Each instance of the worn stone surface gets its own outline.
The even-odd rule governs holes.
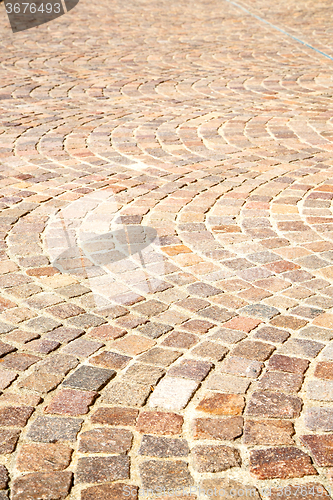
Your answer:
[[[104,393],[103,400],[104,403],[115,405],[122,405],[126,406],[139,407],[143,406],[151,392],[151,388],[149,385],[145,385],[137,383],[129,383],[126,381],[122,382],[117,382],[111,383]]]
[[[193,448],[192,452],[194,463],[194,468],[199,472],[219,472],[227,470],[233,467],[237,467],[241,465],[241,458],[237,449],[221,445],[198,445]]]
[[[8,472],[5,466],[1,465],[0,466],[0,489],[4,489],[6,488],[8,484],[9,478]]]
[[[183,416],[173,413],[169,412],[151,411],[142,411],[138,418],[136,427],[140,432],[144,433],[168,435],[173,435],[181,433],[184,420]]]
[[[205,361],[201,361],[186,359],[175,365],[168,370],[168,375],[172,377],[179,377],[198,381],[202,381],[207,375],[213,366],[213,364],[209,362]]]
[[[164,377],[159,383],[150,397],[148,404],[151,407],[158,407],[166,409],[170,409],[179,410],[185,407],[198,386],[197,382],[193,380],[173,377]]]
[[[292,423],[288,421],[275,419],[266,419],[254,420],[246,419],[244,424],[243,441],[245,444],[252,445],[293,445],[294,443],[293,435],[296,434]]]
[[[44,411],[47,413],[62,414],[67,415],[78,416],[87,413],[91,404],[92,404],[96,397],[97,393],[93,391],[81,391],[70,389],[63,389],[58,393],[56,394]]]
[[[222,394],[218,393],[207,397],[200,401],[199,405],[196,408],[197,410],[216,415],[241,415],[243,411],[245,404],[244,398],[242,396],[235,394]]]
[[[323,380],[313,379],[315,380],[310,380],[307,386],[307,396],[311,399],[317,401],[333,401],[333,380]]]
[[[133,437],[131,432],[127,430],[121,429],[95,428],[95,429],[81,433],[79,443],[79,451],[83,453],[98,453],[121,454],[127,453],[131,447]]]
[[[81,427],[83,420],[81,419],[54,417],[46,416],[44,417],[39,417],[31,424],[27,435],[32,441],[43,442],[54,442],[62,440],[74,441]]]
[[[0,409],[0,425],[5,427],[9,426],[20,427],[24,427],[34,410],[34,408],[27,406],[2,406]]]
[[[321,435],[317,436],[309,435],[304,435],[300,437],[302,442],[309,450],[313,458],[316,465],[323,467],[332,466],[333,464],[333,452],[332,454],[333,446],[333,434],[328,435]]]
[[[60,471],[66,469],[70,463],[73,450],[69,447],[61,443],[39,444],[32,443],[21,446],[17,458],[17,467],[19,471],[35,472]]]
[[[28,474],[14,480],[12,489],[14,498],[21,500],[41,500],[62,499],[66,498],[71,486],[72,480],[72,472],[63,471],[61,472],[39,472]]]
[[[92,414],[91,418],[91,422],[95,424],[121,425],[128,426],[134,426],[136,422],[137,417],[139,413],[138,410],[133,409],[129,408],[115,407],[112,408],[108,407],[100,407]]]
[[[304,417],[305,424],[308,429],[315,431],[333,431],[333,409],[330,408],[312,407],[305,410]]]
[[[159,437],[147,435],[143,435],[138,453],[141,455],[164,458],[173,457],[186,457],[189,453],[189,447],[186,441],[182,439],[178,439],[163,437]]]
[[[295,418],[299,416],[302,405],[302,400],[298,397],[267,391],[259,391],[253,393],[249,402],[246,413],[252,416],[278,418]]]
[[[10,429],[1,429],[0,432],[0,454],[5,454],[13,452],[16,446],[20,433],[19,431]]]
[[[183,461],[178,460],[170,461],[162,461],[151,460],[143,462],[140,466],[140,475],[143,488],[147,489],[149,488],[164,487],[168,489],[172,488],[187,487],[193,484],[194,482],[188,469],[187,464]]]
[[[242,434],[243,430],[243,417],[231,417],[229,418],[198,418],[194,420],[193,425],[193,431],[195,439],[211,439],[228,440],[232,440],[238,437]]]
[[[116,374],[115,370],[110,370],[89,366],[81,366],[64,381],[62,385],[73,388],[90,391],[98,391],[104,387]]]
[[[107,482],[129,478],[129,458],[125,455],[121,456],[86,457],[79,459],[76,474],[76,481],[79,483],[100,483]]]
[[[315,475],[318,473],[311,463],[310,457],[302,451],[293,447],[289,447],[285,448],[272,448],[264,450],[256,450],[251,452],[250,457],[250,471],[257,479],[268,479],[279,478],[283,479],[292,478],[300,478],[306,475]]]

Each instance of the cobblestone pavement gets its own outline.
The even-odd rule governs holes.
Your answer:
[[[255,500],[328,499],[333,483],[333,190],[333,41],[332,6],[330,1],[246,0],[245,10],[227,0],[111,1],[82,0],[72,12],[38,28],[13,34],[1,3],[0,236],[0,334],[0,500],[137,500],[154,493],[162,500],[243,499],[250,494]]]

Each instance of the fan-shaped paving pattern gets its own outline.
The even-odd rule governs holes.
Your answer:
[[[203,491],[223,490],[219,498],[244,497],[246,488],[256,498],[328,498],[332,482],[333,412],[333,274],[332,209],[333,189],[332,48],[331,5],[327,2],[267,2],[252,0],[242,6],[227,1],[102,3],[81,1],[74,11],[50,23],[15,35],[10,32],[2,3],[0,163],[1,167],[0,260],[0,499],[23,500],[117,500],[145,498],[152,488],[164,500],[203,498]]]

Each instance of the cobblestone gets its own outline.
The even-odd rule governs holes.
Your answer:
[[[163,489],[198,485],[224,489],[215,499],[245,498],[241,491],[251,486],[251,497],[287,500],[294,491],[296,500],[327,498],[332,481],[333,344],[332,89],[331,5],[328,0],[313,2],[246,0],[242,5],[226,0],[206,2],[102,2],[81,0],[75,9],[39,26],[13,34],[2,2],[0,96],[0,500],[120,500],[145,498],[145,488],[161,488],[160,500],[200,500],[197,489],[178,494]],[[311,494],[312,485],[324,485],[328,492]]]
[[[251,452],[250,461],[250,471],[256,477],[260,479],[268,479],[279,478],[284,479],[296,477],[297,478],[303,477],[306,475],[315,475],[318,473],[311,463],[310,457],[304,453],[304,452],[293,447],[288,447],[286,448],[272,448],[264,450],[256,450]]]

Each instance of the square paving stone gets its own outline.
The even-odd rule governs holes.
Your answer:
[[[241,463],[240,453],[234,448],[222,445],[198,445],[193,448],[191,454],[192,452],[194,463],[194,467],[197,472],[204,473],[210,472],[211,473],[221,472],[229,469],[233,467],[240,467]]]
[[[247,390],[251,382],[249,379],[227,374],[218,374],[214,373],[209,379],[207,383],[207,387],[209,390],[220,391],[225,393],[244,394]]]
[[[41,339],[34,340],[25,344],[25,349],[29,351],[32,351],[38,353],[44,354],[48,354],[53,351],[57,349],[60,345],[60,343],[55,341],[47,340],[43,338]]]
[[[109,370],[101,368],[97,368],[92,366],[83,365],[85,366],[81,366],[66,379],[61,385],[83,390],[92,391],[98,391],[102,389],[112,378],[116,376],[117,372],[113,370]]]
[[[231,357],[224,359],[220,366],[221,372],[233,374],[245,377],[256,378],[259,376],[264,366],[261,362],[254,360],[239,357],[231,356]]]
[[[24,427],[32,414],[35,408],[28,406],[0,406],[0,426],[3,427],[13,426],[14,427]]]
[[[304,435],[300,437],[301,442],[307,447],[311,454],[313,458],[316,465],[320,467],[331,467],[333,464],[333,434],[326,435]]]
[[[143,435],[141,443],[138,453],[141,455],[163,458],[176,457],[184,457],[188,455],[190,450],[187,442],[183,439],[178,439],[163,437],[159,437],[148,435]]]
[[[16,350],[16,348],[10,345],[0,341],[0,357],[1,357],[7,354]]]
[[[274,420],[264,419],[258,420],[246,420],[244,426],[243,442],[248,445],[258,445],[262,446],[277,445],[293,445],[294,441],[292,437],[295,433],[295,431],[292,423],[288,421],[275,419]]]
[[[182,426],[184,422],[184,418],[182,416],[175,413],[168,412],[152,411],[142,411],[139,416],[136,426],[138,431],[142,433],[158,434],[166,435],[170,435],[181,434],[182,430]]]
[[[102,400],[104,403],[116,405],[122,405],[134,407],[140,407],[144,405],[151,391],[150,385],[146,385],[135,383],[117,381],[112,383],[106,390]]]
[[[215,326],[213,323],[207,321],[194,319],[191,320],[191,319],[182,324],[181,327],[183,330],[187,330],[198,335],[206,333],[212,328]]]
[[[71,318],[68,321],[69,324],[73,325],[78,328],[81,328],[85,330],[91,327],[96,327],[104,323],[105,323],[105,319],[99,316],[98,316],[91,314],[85,313],[87,314],[81,314],[77,317]]]
[[[309,361],[304,359],[277,354],[274,354],[270,359],[268,365],[268,370],[286,372],[298,374],[304,374],[307,369],[309,365]]]
[[[84,334],[84,330],[80,329],[71,328],[65,327],[60,327],[46,334],[44,338],[45,339],[62,343],[67,343],[73,340],[74,340]]]
[[[329,431],[333,431],[333,408],[312,407],[305,410],[304,418],[305,426],[309,429],[315,431],[323,431],[327,432]]]
[[[190,359],[185,359],[176,365],[175,365],[168,370],[168,376],[172,376],[177,377],[186,378],[194,380],[201,382],[208,375],[209,371],[213,368],[213,364],[209,362]]]
[[[223,291],[217,288],[207,284],[198,282],[190,285],[187,288],[188,292],[192,295],[192,294],[201,297],[205,298],[217,295],[223,293]]]
[[[330,329],[313,326],[309,326],[299,331],[299,335],[306,338],[310,338],[311,340],[318,341],[328,341],[332,339],[333,337],[333,331]]]
[[[62,414],[66,415],[77,416],[88,413],[89,407],[94,401],[98,394],[94,391],[85,391],[70,389],[63,389],[56,394],[48,405],[44,410],[44,412],[49,413]]]
[[[167,305],[157,300],[153,299],[141,303],[138,305],[133,307],[133,311],[134,310],[140,314],[147,316],[155,316],[168,309]]]
[[[284,418],[291,419],[299,416],[302,406],[302,400],[297,397],[279,393],[264,391],[253,392],[247,407],[246,413],[251,416],[256,416],[266,418]]]
[[[160,344],[163,346],[178,348],[183,349],[187,349],[193,346],[198,343],[199,339],[196,335],[179,331],[174,331],[167,336],[167,338]]]
[[[16,353],[11,353],[5,356],[1,361],[1,367],[4,368],[12,369],[20,371],[23,371],[30,367],[31,365],[36,363],[42,359],[39,357],[23,353],[15,352]]]
[[[123,375],[122,379],[129,382],[133,382],[146,385],[155,385],[165,373],[165,370],[157,367],[151,366],[141,363],[135,363],[129,367]]]
[[[333,360],[333,346],[332,344],[328,344],[322,351],[320,355],[320,359],[327,360]]]
[[[232,356],[240,357],[242,358],[253,359],[259,361],[264,361],[269,358],[271,354],[275,349],[275,345],[268,344],[258,341],[246,340],[242,340],[231,352]]]
[[[35,370],[33,373],[22,379],[18,382],[18,387],[42,393],[46,393],[51,391],[59,385],[63,379],[63,374],[53,374],[45,372],[42,370]]]
[[[61,353],[79,357],[86,358],[98,350],[102,347],[104,347],[104,344],[100,342],[87,340],[84,338],[80,338],[71,342],[61,349]]]
[[[123,336],[127,333],[125,329],[120,328],[112,326],[107,324],[104,324],[99,326],[92,329],[88,334],[91,338],[105,342],[109,341],[114,340]]]
[[[271,479],[278,478],[282,479],[295,478],[300,478],[309,475],[316,475],[317,473],[316,469],[312,465],[310,457],[302,451],[294,447],[289,447],[285,448],[273,448],[262,450],[250,451],[250,472],[259,479]]]
[[[123,429],[111,429],[103,427],[104,428],[96,428],[82,433],[81,432],[78,451],[84,453],[97,453],[120,454],[126,454],[131,448],[133,436],[130,431]]]
[[[284,353],[294,355],[299,355],[311,359],[315,358],[318,354],[325,346],[324,344],[310,340],[303,339],[297,338],[289,339],[282,345],[284,346],[279,347],[279,353]]]
[[[280,372],[269,371],[264,374],[261,378],[257,385],[257,388],[263,390],[272,390],[281,391],[289,393],[294,393],[298,392],[301,388],[303,380],[303,375]]]
[[[41,443],[22,444],[17,457],[16,466],[19,471],[34,472],[59,471],[67,468],[70,463],[73,450],[66,445],[59,443],[47,443],[49,444]]]
[[[139,414],[138,410],[130,408],[114,407],[100,407],[95,411],[91,417],[91,422],[94,424],[103,424],[116,426],[120,425],[125,426],[135,426],[137,418]]]
[[[57,374],[58,373],[65,375],[71,370],[76,367],[79,363],[78,359],[72,356],[63,355],[59,353],[57,353],[47,357],[36,365],[36,368],[44,372]]]
[[[283,328],[287,329],[298,330],[303,327],[309,322],[306,320],[289,316],[280,315],[275,317],[270,321],[270,322],[272,326],[280,327]]]
[[[128,356],[122,355],[118,353],[107,351],[105,351],[89,359],[90,364],[104,367],[105,368],[117,370],[124,368],[129,362],[132,358]]]
[[[241,309],[239,313],[259,318],[263,320],[268,320],[279,314],[280,314],[279,310],[273,307],[265,305],[266,304],[251,304]]]
[[[174,362],[178,358],[182,355],[182,352],[157,347],[151,349],[147,352],[143,354],[138,359],[143,362],[164,367],[168,366]]]
[[[256,338],[269,342],[278,343],[282,343],[286,341],[290,336],[290,335],[287,331],[283,330],[274,327],[270,327],[266,326],[268,327],[263,327],[256,331],[253,337]]]
[[[261,322],[262,321],[251,317],[240,316],[236,316],[238,317],[235,317],[223,324],[223,328],[228,328],[246,333],[248,333],[257,327]]]
[[[333,380],[310,380],[307,387],[307,395],[310,399],[318,401],[333,401]]]
[[[162,324],[149,322],[141,327],[138,328],[138,331],[142,334],[154,339],[159,337],[164,334],[167,333],[173,329],[173,326]]]
[[[233,330],[228,328],[222,328],[208,338],[212,340],[220,341],[227,344],[232,344],[236,343],[245,338],[246,338],[246,334],[243,332],[237,330]]]
[[[31,330],[35,331],[39,333],[46,333],[53,330],[58,327],[61,326],[61,322],[57,320],[44,317],[39,317],[31,320],[25,323],[25,327]]]
[[[148,350],[154,346],[156,342],[146,338],[146,337],[139,335],[129,334],[122,338],[113,342],[112,347],[122,352],[127,355],[134,356]]]
[[[230,319],[233,315],[229,310],[221,307],[216,306],[212,306],[205,309],[199,311],[198,314],[199,316],[204,317],[216,322],[224,322]]]
[[[75,483],[101,483],[115,481],[121,479],[129,479],[129,457],[123,455],[118,456],[89,457],[79,458],[75,478]]]
[[[15,329],[15,326],[7,324],[3,322],[0,322],[0,334],[4,334],[10,332]]]
[[[148,402],[148,406],[174,410],[179,410],[185,408],[190,399],[198,387],[198,383],[193,380],[166,376],[168,377],[163,378],[156,387]]]
[[[56,498],[57,500],[61,500],[66,498],[69,492],[72,482],[72,473],[68,471],[62,471],[60,472],[38,472],[24,475],[18,478],[13,481],[12,490],[13,497],[18,500],[31,500]]]
[[[27,436],[33,441],[38,441],[44,443],[51,443],[59,441],[75,441],[77,435],[81,428],[83,420],[78,418],[48,417],[37,417],[30,427]]]
[[[150,460],[141,464],[139,467],[140,475],[143,489],[147,490],[148,489],[164,488],[170,490],[176,488],[188,487],[194,483],[193,479],[190,474],[187,464],[183,461]]]
[[[194,355],[202,358],[209,359],[213,361],[221,361],[225,357],[228,352],[227,348],[218,344],[217,342],[212,342],[206,341],[208,342],[201,342],[198,346],[193,348],[190,352]]]
[[[9,386],[17,377],[18,375],[17,373],[11,370],[3,370],[1,367],[0,369],[0,390],[2,390]]]
[[[215,415],[242,415],[245,404],[244,397],[237,394],[227,394],[219,393],[215,394],[211,393],[199,402],[199,404],[196,408],[196,410]]]
[[[242,435],[243,429],[243,417],[231,417],[229,418],[198,418],[194,420],[193,425],[193,429],[194,439],[209,439],[228,440],[232,440]]]
[[[8,429],[1,429],[0,432],[0,454],[3,455],[8,453],[12,453],[15,449],[18,440],[20,435],[20,431],[16,430]]]

